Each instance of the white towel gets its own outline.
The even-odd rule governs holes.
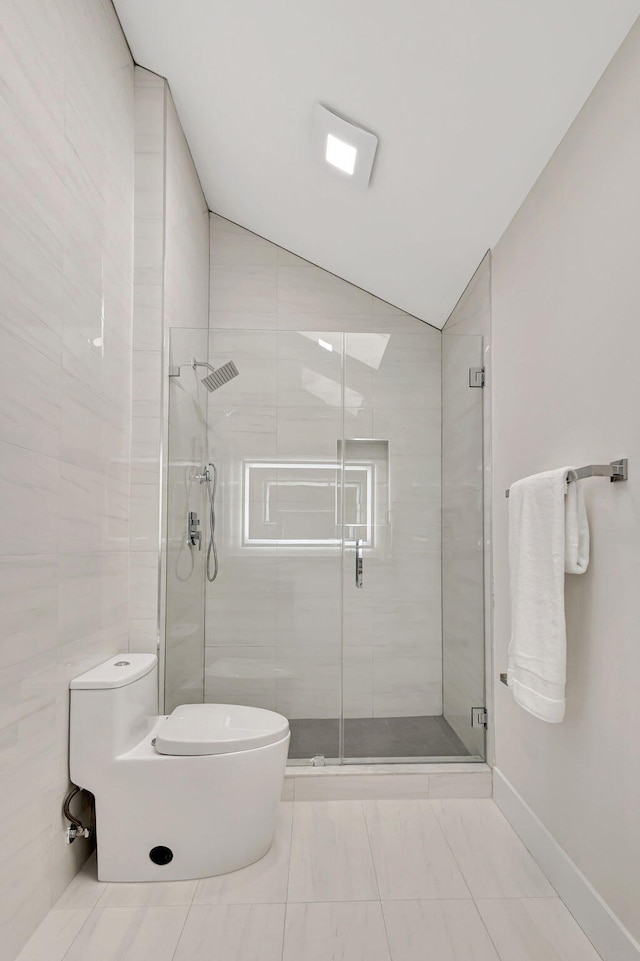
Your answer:
[[[581,486],[578,482],[567,483],[573,468],[561,468],[528,477],[511,485],[509,500],[509,545],[512,630],[508,656],[508,683],[518,704],[538,718],[553,723],[562,722],[565,710],[566,651],[566,630],[564,600],[564,573],[582,573],[587,569],[589,558],[589,529]]]

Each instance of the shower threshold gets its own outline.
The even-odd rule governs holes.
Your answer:
[[[471,760],[472,757],[446,720],[440,716],[416,716],[412,717],[350,718],[344,720],[344,741],[343,756],[346,763],[408,763],[450,760]],[[325,719],[290,719],[291,739],[289,762],[294,764],[302,762],[308,764],[313,757],[325,757],[327,763],[339,763],[339,719]]]

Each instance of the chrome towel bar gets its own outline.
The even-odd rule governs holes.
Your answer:
[[[569,477],[568,481],[597,476],[608,477],[611,482],[627,481],[628,477],[628,460],[623,458],[606,465],[589,465],[575,470],[575,477]],[[500,682],[508,686],[508,676],[506,672],[501,672],[499,675]],[[505,492],[505,496],[509,498],[509,488]]]
[[[577,480],[585,478],[598,476],[607,477],[613,482],[626,481],[628,478],[628,460],[624,458],[605,465],[589,465],[575,470],[575,479]],[[505,497],[509,498],[509,488],[505,492]],[[569,481],[574,480],[574,477],[569,477]]]

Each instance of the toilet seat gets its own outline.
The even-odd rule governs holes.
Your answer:
[[[157,728],[155,734],[155,750],[161,754],[186,756],[225,754],[249,750],[273,744],[285,738],[289,732],[289,720],[276,712],[248,706],[220,704],[189,704],[178,706]]]

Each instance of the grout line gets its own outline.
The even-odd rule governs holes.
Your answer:
[[[440,802],[448,799],[429,799],[428,801],[429,807],[435,822],[444,840],[446,845],[450,852],[453,860],[461,876],[469,894],[469,898],[473,900],[473,896],[463,869],[455,855],[454,851],[435,811],[433,800]]]
[[[378,893],[378,903],[380,907],[387,946],[388,954],[390,959],[392,958],[391,949],[386,920],[381,894],[373,848],[371,842],[369,827],[366,815],[366,811],[364,806],[364,802],[361,802],[364,821],[369,847]]]
[[[482,914],[479,909],[474,897],[473,904],[475,909],[480,919],[482,925],[487,933],[490,941],[494,948],[497,957],[502,961],[508,961],[508,959],[501,955],[498,949],[498,947],[491,934],[485,922]]]
[[[101,893],[99,895],[93,907],[95,908],[99,907],[102,900],[106,895],[109,889],[111,882],[108,882],[105,886]],[[98,883],[100,882],[95,882]]]
[[[295,801],[285,803],[292,803],[293,807],[292,810],[291,825],[289,837],[289,853],[287,871],[287,881],[285,895],[285,903],[288,903],[289,899],[289,891],[291,867],[292,847],[293,841],[294,825],[296,813],[296,808]]]
[[[158,908],[162,909],[167,908],[189,908],[193,906],[193,902],[172,903],[156,903],[153,902],[145,904],[130,904],[132,903],[103,906],[97,905],[91,910],[98,910],[102,912],[108,912],[126,909],[143,910],[150,908]],[[163,883],[161,882],[129,882],[134,884],[145,883]],[[69,910],[67,909],[58,909],[61,910]]]
[[[492,943],[499,958],[503,961],[510,961],[506,956],[501,955],[495,942],[485,922],[481,912],[478,907],[477,901],[515,901],[538,900],[545,900],[553,902],[559,899],[569,913],[571,913],[563,900],[558,895],[554,896],[547,896],[508,898],[474,898],[473,901],[481,921]],[[598,950],[577,920],[571,914],[571,916],[586,939],[593,948],[598,958],[602,958]]]
[[[522,841],[496,803],[493,797],[483,798],[438,798],[432,799],[438,803],[465,802],[491,802],[492,806],[496,808],[508,827],[514,835],[519,843],[527,852],[541,873],[552,889],[554,893],[553,895],[527,895],[526,897],[547,899],[552,898],[559,898],[558,893],[537,860]],[[477,900],[514,900],[521,899],[522,895],[509,896],[503,894],[500,898],[481,898]],[[453,854],[454,859],[458,865],[460,872],[464,875],[462,868],[458,863],[453,850],[450,845],[444,829],[441,825],[437,815],[435,815],[437,821]]]
[[[89,909],[89,913],[73,939],[64,953],[61,960],[62,961],[67,957],[73,946],[76,942],[80,935],[88,924],[96,908],[94,906]]]
[[[473,899],[465,898],[450,898],[446,899],[430,898],[425,899],[411,898],[387,898],[383,901],[374,897],[369,897],[361,899],[355,899],[351,897],[347,899],[326,898],[324,899],[293,901],[288,903],[294,907],[305,905],[336,904],[362,904],[367,903],[371,904],[390,903],[404,903],[422,900],[428,901],[449,900],[459,902],[468,903]],[[282,906],[283,902],[272,902],[272,904],[277,904]]]
[[[387,898],[383,902],[370,897],[369,898],[359,899],[350,898],[341,900],[335,898],[311,901],[291,901],[291,905],[296,906],[314,904],[370,904],[387,903],[391,904],[402,903],[412,903],[418,901],[434,902],[443,901],[452,901],[458,903],[470,903],[473,899],[465,898],[403,898],[401,899]]]
[[[380,904],[380,908],[382,916],[386,939],[389,956],[389,958],[393,961],[393,959],[387,925],[386,918],[386,914],[384,908],[384,903],[381,899]]]
[[[284,961],[285,940],[289,901],[289,888],[291,868],[292,847],[294,823],[296,810],[295,801],[287,802],[292,804],[292,808],[291,825],[289,837],[289,850],[287,870],[287,881],[286,885],[283,918],[283,927],[282,946],[281,961]]]
[[[481,901],[507,901],[530,900],[548,900],[552,901],[561,900],[558,895],[528,895],[524,897],[520,895],[504,895],[500,897],[492,897],[474,898],[474,900]]]
[[[187,923],[193,904],[191,904],[187,909],[183,923],[178,936],[174,950],[172,953],[170,961],[172,961],[175,957]]]
[[[369,826],[366,815],[365,802],[362,800],[358,802],[361,807],[362,817],[363,817],[369,850],[378,892],[378,899],[381,903],[381,895],[377,869],[370,835]]]
[[[286,901],[283,906],[284,908],[282,915],[282,937],[281,942],[282,946],[281,953],[281,961],[284,961],[285,940],[286,932],[287,910],[288,905]]]

